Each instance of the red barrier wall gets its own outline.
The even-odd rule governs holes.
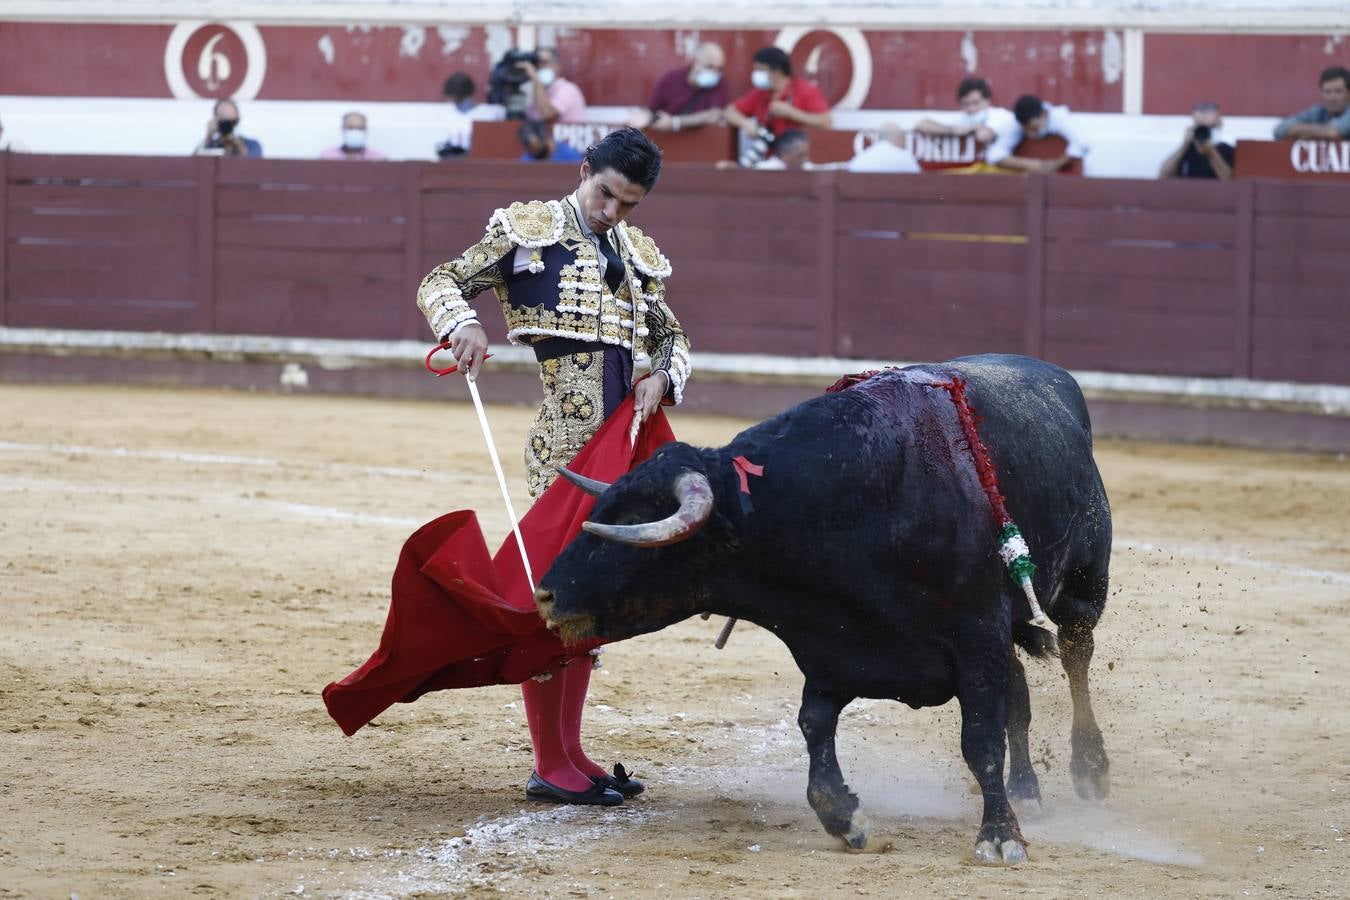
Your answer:
[[[1341,248],[1350,217],[1350,186],[1264,181],[1230,183],[723,171],[672,165],[634,218],[675,262],[668,295],[698,350],[926,360],[985,351],[1024,352],[1082,369],[1350,383],[1350,257]],[[492,209],[515,199],[561,196],[575,183],[572,168],[464,161],[448,164],[32,156],[0,154],[0,322],[8,326],[239,333],[380,339],[427,337],[412,297],[423,274],[477,240]],[[490,297],[476,303],[498,341],[505,329]]]

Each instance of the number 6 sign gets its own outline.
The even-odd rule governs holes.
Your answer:
[[[164,64],[166,80],[173,96],[180,99],[217,98],[253,99],[257,94],[266,74],[266,51],[260,32],[253,23],[192,21],[180,23],[173,29],[166,44]]]

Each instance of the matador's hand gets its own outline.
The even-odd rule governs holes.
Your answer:
[[[471,322],[457,327],[450,337],[450,349],[459,364],[461,372],[470,380],[475,380],[486,355],[488,342],[485,331],[481,325]]]
[[[665,371],[659,370],[650,377],[639,382],[634,389],[634,419],[629,433],[634,438],[640,425],[655,413],[670,386],[669,376]]]

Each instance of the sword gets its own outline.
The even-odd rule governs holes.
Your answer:
[[[521,559],[532,593],[536,586],[518,521],[509,493],[508,487],[476,382],[473,378],[465,378],[484,438],[520,554]],[[438,368],[432,365],[431,358],[437,351],[450,348],[449,342],[443,342],[428,353],[425,362],[426,368],[438,377],[458,371],[458,364],[445,368]],[[488,359],[491,355],[485,355],[484,360]]]

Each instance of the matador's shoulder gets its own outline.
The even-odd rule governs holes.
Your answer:
[[[535,248],[555,244],[563,236],[566,217],[560,201],[547,201],[515,202],[508,207],[496,209],[489,223],[489,231],[495,226],[513,243],[519,246]]]
[[[661,252],[653,239],[645,234],[638,227],[625,225],[622,230],[623,239],[628,246],[630,258],[635,268],[644,274],[659,278],[668,277],[672,271],[670,261]]]

